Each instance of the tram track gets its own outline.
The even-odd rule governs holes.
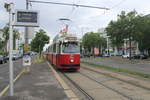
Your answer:
[[[87,98],[85,99],[92,100],[96,100],[91,96],[83,89],[75,82],[69,77],[64,73],[62,74],[65,76],[77,89]]]
[[[95,98],[91,92],[92,89],[90,90],[84,87],[83,85],[85,82],[80,82],[78,81],[83,81],[72,76],[76,76],[80,77],[78,76],[82,77],[80,76],[84,77],[80,79],[88,78],[89,80],[88,82],[87,80],[87,84],[91,79],[91,82],[94,82],[100,85],[101,86],[105,87],[108,90],[106,91],[110,91],[115,94],[119,96],[117,97],[119,97],[121,98],[116,100],[150,100],[148,99],[147,99],[147,93],[150,94],[150,92],[148,88],[144,88],[140,86],[134,85],[134,84],[129,82],[123,81],[120,79],[98,72],[88,69],[81,67],[81,68],[78,72],[72,73],[66,73],[64,72],[62,73],[65,78],[73,84],[73,86],[74,86],[88,99],[86,100],[102,100],[101,98],[99,99]],[[99,80],[95,78],[94,76],[96,73],[98,79],[99,74],[101,76],[106,76],[104,77],[102,78],[109,77],[109,79],[103,80]],[[138,95],[138,90],[141,91],[142,94],[140,95]],[[115,85],[110,83],[112,83],[112,81],[115,81],[116,82]],[[100,95],[102,95],[103,89],[102,92],[99,92]],[[116,84],[120,83],[120,85],[118,85]],[[94,89],[93,87],[93,91],[95,91]],[[122,83],[123,86],[121,86]],[[124,91],[123,89],[124,87]],[[144,94],[145,92],[146,94]],[[103,100],[105,100],[104,98]],[[113,100],[115,100],[114,98]]]
[[[93,99],[95,98],[84,89],[76,82],[70,77],[68,76],[70,75],[68,75],[64,72],[62,73],[64,77],[68,80],[70,80],[68,81],[72,83],[71,84],[77,88],[86,98],[86,100],[96,100],[98,99]],[[126,100],[136,100],[131,97],[125,94],[124,94],[117,90],[113,89],[113,88],[106,85],[97,81],[82,73],[78,71],[78,72],[75,73],[78,74],[79,74],[97,83],[112,91],[116,93],[125,98],[127,98],[124,100],[128,99]],[[100,98],[99,100],[101,100]]]
[[[129,81],[123,80],[125,79],[118,78],[109,74],[100,72],[101,71],[90,69],[92,68],[83,67],[82,65],[82,69],[83,69],[95,72],[95,73],[102,74],[109,77],[116,79],[129,84],[142,88],[146,90],[150,91],[150,88],[137,84],[134,83]]]
[[[110,89],[115,92],[129,99],[130,100],[144,100],[146,99],[142,99],[145,97],[141,98],[143,97],[136,97],[129,95],[131,94],[126,93],[121,90],[120,90],[116,88],[117,87],[113,88],[113,85],[107,84],[106,85],[104,81],[104,83],[95,79],[89,75],[82,72],[82,71],[78,72],[83,75],[84,76],[85,76],[90,79],[100,84],[109,89]],[[140,88],[141,90],[148,91],[146,92],[150,94],[150,90],[149,92],[150,89],[139,85],[136,85],[130,82],[126,81],[125,80],[116,78],[115,75],[113,78],[112,76],[108,74],[104,74],[97,71],[93,70],[89,68],[87,68],[87,69],[82,67],[82,69],[92,71],[98,74],[101,74],[107,77],[109,77],[117,81],[119,81],[125,84],[128,84],[132,86],[131,90],[134,86],[136,88]]]
[[[104,84],[104,83],[96,80],[83,73],[79,72],[79,73],[88,78],[98,83],[111,90],[117,93],[130,100],[135,100],[133,98],[128,95],[125,94],[119,91],[114,88]]]

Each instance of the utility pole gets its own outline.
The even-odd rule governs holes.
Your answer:
[[[110,55],[109,50],[109,38],[110,36],[105,37],[107,38],[107,55]]]
[[[26,25],[25,30],[25,46],[28,46],[29,43],[28,40],[29,42],[28,37],[28,33],[29,35],[28,31],[28,27]],[[26,10],[30,9],[29,8],[29,0],[26,0]]]
[[[129,34],[129,47],[130,47],[129,51],[130,49],[129,54],[129,60],[133,59],[132,58],[131,55],[132,57],[131,46],[131,34]]]
[[[10,96],[13,96],[14,95],[14,91],[13,76],[14,76],[13,71],[13,66],[12,57],[13,43],[13,27],[12,23],[13,19],[12,20],[13,16],[13,8],[12,10],[13,6],[13,3],[5,3],[5,5],[4,6],[9,13],[9,85],[10,87],[9,88],[10,92],[9,90]]]

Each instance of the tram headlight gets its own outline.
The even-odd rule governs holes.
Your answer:
[[[74,61],[74,59],[71,59],[70,62],[73,63]]]

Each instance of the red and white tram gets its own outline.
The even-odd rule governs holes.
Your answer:
[[[56,36],[53,41],[53,44],[49,46],[47,54],[47,58],[49,62],[50,60],[50,63],[54,65],[58,68],[61,69],[80,69],[80,48],[79,41],[75,35],[67,34],[69,35],[62,35],[60,34]]]

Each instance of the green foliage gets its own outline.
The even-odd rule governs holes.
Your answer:
[[[8,55],[8,52],[4,51],[0,49],[0,55]]]
[[[99,33],[89,32],[90,33],[86,33],[83,37],[82,44],[84,47],[85,48],[89,50],[87,51],[89,51],[95,47],[99,48],[103,46],[106,46],[106,40],[102,37],[101,37]]]
[[[139,31],[138,30],[136,27],[137,20],[139,16],[137,15],[136,11],[133,11],[126,14],[123,10],[119,16],[118,14],[118,18],[117,21],[111,21],[106,29],[106,30],[112,41],[112,44],[118,47],[122,46],[123,42],[124,44],[124,39],[126,39],[130,37],[132,37],[133,41],[134,39],[134,37],[137,36]]]
[[[2,50],[3,45],[3,41],[0,39],[0,50]]]
[[[18,30],[13,30],[13,49],[17,48],[16,47],[16,39],[19,39],[20,38],[20,34]]]
[[[2,29],[0,29],[0,30],[3,34],[4,41],[3,42],[3,46],[5,47],[2,47],[6,49],[8,40],[9,40],[9,28],[10,27],[6,26]],[[20,36],[20,35],[18,30],[14,29],[13,32],[13,43],[14,47],[12,48],[16,48],[15,47],[16,42],[15,44],[17,38],[18,40]]]
[[[141,45],[139,46],[141,50],[147,49],[145,50],[150,50],[150,36],[149,38],[150,32],[150,27],[149,29],[150,23],[150,17],[146,16],[139,15],[136,11],[132,11],[128,13],[125,13],[123,10],[119,16],[118,14],[118,19],[115,21],[111,21],[106,29],[106,30],[112,41],[112,43],[114,46],[121,47],[123,45],[124,41],[124,39],[128,39],[131,38],[133,42],[134,41],[136,41]]]
[[[49,43],[49,36],[47,36],[45,31],[41,29],[37,32],[36,31],[36,35],[34,39],[32,40],[31,45],[31,49],[32,51],[39,52],[41,54],[42,49],[43,50],[44,45]]]

